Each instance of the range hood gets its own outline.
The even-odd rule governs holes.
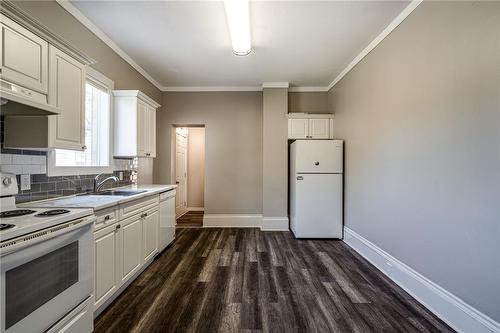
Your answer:
[[[43,115],[56,115],[61,113],[61,109],[48,104],[46,95],[31,90],[18,85],[13,84],[4,80],[0,80],[0,114],[3,115],[24,116]]]

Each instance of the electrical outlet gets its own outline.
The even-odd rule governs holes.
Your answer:
[[[21,186],[21,190],[30,190],[31,188],[30,174],[23,174],[20,176]]]

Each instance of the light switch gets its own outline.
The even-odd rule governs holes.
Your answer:
[[[31,188],[30,174],[23,174],[20,176],[21,186],[21,190],[30,190]]]

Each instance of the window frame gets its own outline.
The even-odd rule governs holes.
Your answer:
[[[83,175],[90,175],[104,173],[111,173],[115,170],[114,151],[114,102],[113,98],[114,82],[93,68],[87,67],[86,70],[86,78],[85,82],[90,81],[96,85],[106,88],[109,94],[110,116],[109,145],[109,166],[92,167],[78,166],[66,166],[62,167],[56,166],[56,150],[54,149],[49,150],[47,154],[47,177],[58,176]]]

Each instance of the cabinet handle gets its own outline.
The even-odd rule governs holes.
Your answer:
[[[106,221],[110,220],[110,216],[108,215],[104,217],[105,222]]]
[[[143,213],[141,216],[141,218],[143,218],[147,217],[147,213]]]
[[[319,166],[319,162],[317,161],[315,162],[314,163],[315,166]]]
[[[121,225],[119,224],[117,225],[116,225],[115,229],[117,230],[121,228]]]
[[[87,148],[87,147],[85,144],[83,147],[82,145],[82,150],[86,150]]]

